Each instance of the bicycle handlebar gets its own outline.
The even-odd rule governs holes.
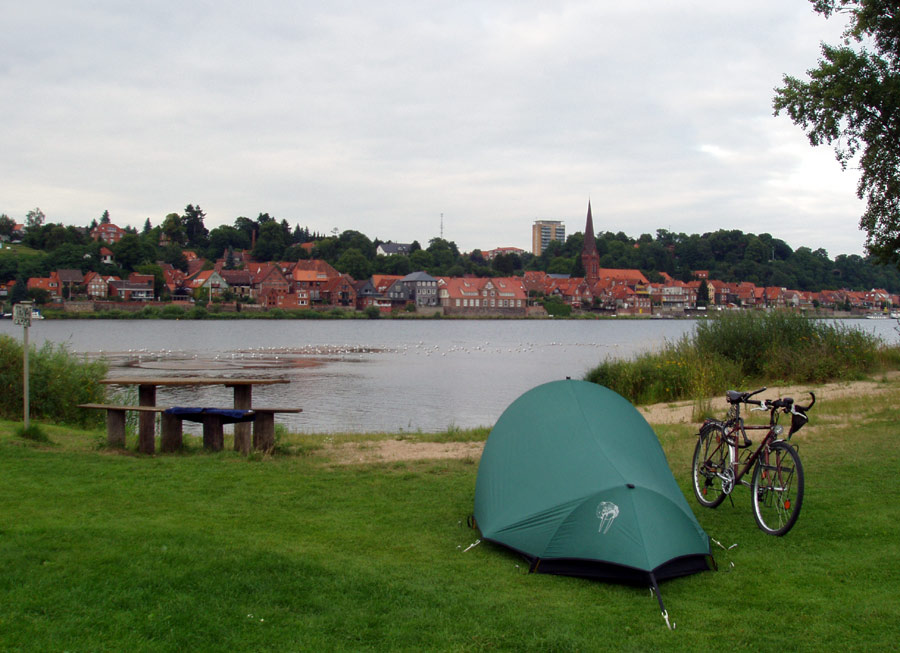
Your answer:
[[[774,400],[767,399],[763,400],[752,400],[751,397],[765,391],[767,387],[763,387],[753,392],[741,392],[730,390],[726,392],[726,398],[728,402],[733,404],[742,403],[758,406],[765,410],[771,410],[784,409],[785,412],[792,412],[799,410],[805,413],[815,404],[816,399],[814,393],[809,391],[812,401],[806,406],[795,404],[793,397],[785,397]]]

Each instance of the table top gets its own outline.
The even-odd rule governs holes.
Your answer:
[[[111,377],[99,381],[104,384],[119,385],[144,385],[167,386],[210,385],[241,386],[264,385],[290,383],[290,380],[285,378],[221,377],[153,377],[132,376],[128,377]]]

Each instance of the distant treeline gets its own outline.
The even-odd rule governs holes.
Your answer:
[[[46,275],[54,269],[77,269],[125,277],[131,271],[154,272],[160,261],[187,270],[186,249],[211,262],[224,258],[229,267],[240,263],[233,253],[248,250],[255,261],[294,261],[307,258],[322,259],[359,280],[375,274],[403,274],[423,269],[433,276],[512,276],[530,269],[582,277],[584,273],[581,261],[584,233],[573,233],[563,242],[553,241],[538,258],[529,253],[499,255],[487,261],[479,249],[463,255],[453,241],[433,237],[425,247],[413,241],[407,255],[378,256],[375,251],[383,241],[354,230],[324,235],[260,212],[256,219],[238,217],[233,223],[208,230],[204,224],[205,214],[199,206],[187,205],[183,214],[171,213],[156,227],[147,219],[141,231],[129,227],[120,242],[108,245],[91,240],[90,233],[97,221],[83,228],[46,223],[38,208],[30,213],[21,243],[27,248],[0,255],[0,282]],[[661,230],[635,238],[622,233],[603,232],[595,236],[601,267],[639,269],[652,281],[659,281],[663,272],[687,282],[696,270],[709,270],[709,278],[727,282],[748,281],[760,286],[774,286],[807,291],[845,288],[855,290],[882,288],[893,293],[900,292],[900,270],[879,264],[869,257],[842,254],[832,260],[824,249],[792,248],[783,241],[766,233],[757,235],[730,229],[690,235]],[[113,252],[114,264],[103,264],[99,249],[105,245]],[[12,221],[0,215],[0,236]],[[99,222],[110,222],[109,214],[104,212]],[[394,242],[404,242],[400,233]]]

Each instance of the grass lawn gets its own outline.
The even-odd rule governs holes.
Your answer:
[[[487,543],[463,552],[478,536],[464,524],[473,502],[478,461],[460,460],[339,466],[314,450],[325,438],[296,438],[297,454],[247,460],[229,452],[144,457],[104,450],[102,433],[47,427],[52,445],[16,439],[13,423],[0,421],[0,651],[442,650],[452,651],[743,650],[766,651],[897,650],[900,634],[900,487],[895,478],[900,465],[900,383],[891,382],[885,395],[818,402],[811,414],[811,424],[796,436],[806,473],[806,495],[798,524],[785,538],[773,538],[756,529],[747,487],[714,511],[698,507],[689,487],[694,426],[656,426],[673,471],[704,529],[731,550],[714,549],[720,570],[665,582],[660,588],[677,630],[667,630],[649,589],[527,573],[519,558]]]

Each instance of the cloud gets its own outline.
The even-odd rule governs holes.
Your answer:
[[[39,205],[51,220],[84,225],[108,208],[116,222],[139,226],[192,203],[203,206],[210,227],[264,211],[318,231],[356,229],[374,237],[425,242],[438,234],[444,213],[444,234],[465,249],[512,245],[529,248],[531,222],[537,218],[566,219],[569,234],[582,229],[588,195],[593,198],[596,227],[636,235],[662,228],[689,233],[757,225],[794,245],[823,246],[832,253],[862,252],[854,178],[828,163],[829,152],[809,149],[800,130],[771,114],[771,97],[784,72],[799,74],[815,64],[819,40],[829,40],[840,26],[814,15],[806,4],[767,0],[748,6],[701,0],[679,3],[645,0],[629,3],[556,2],[362,3],[200,2],[92,3],[85,7],[59,1],[13,7],[6,18],[9,36],[0,47],[0,87],[8,101],[0,144],[7,155],[0,165],[0,210],[16,217]]]

